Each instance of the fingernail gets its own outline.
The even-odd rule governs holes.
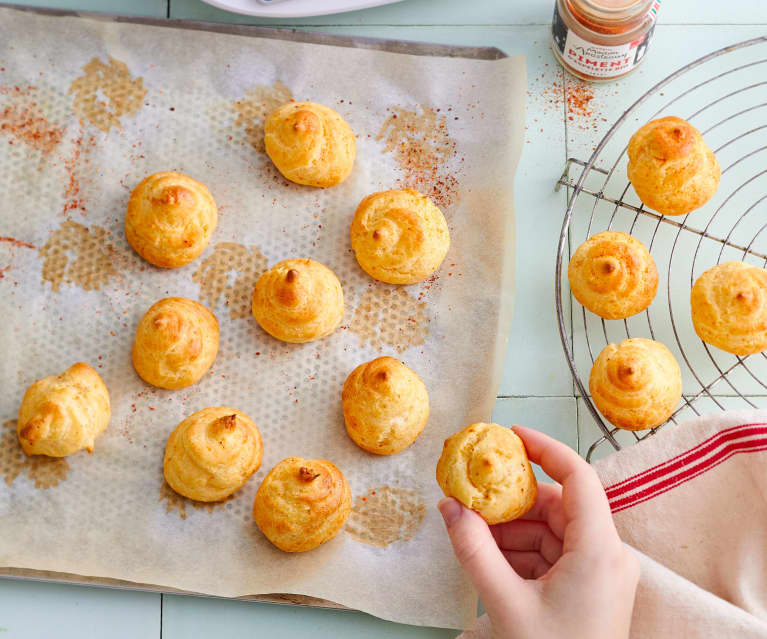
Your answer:
[[[444,519],[446,526],[450,526],[460,517],[462,510],[461,504],[456,500],[452,498],[443,498],[438,504],[438,508]]]

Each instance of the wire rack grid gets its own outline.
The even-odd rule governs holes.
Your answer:
[[[654,434],[661,427],[713,410],[767,406],[767,352],[742,358],[706,345],[695,335],[690,317],[689,294],[696,277],[715,264],[734,259],[767,267],[767,61],[767,35],[717,50],[679,69],[654,86],[618,118],[587,161],[570,158],[556,187],[570,190],[557,251],[555,277],[556,309],[561,340],[579,397],[594,419],[597,428],[586,459],[614,450]],[[722,166],[722,179],[717,193],[703,208],[680,217],[667,217],[644,208],[626,177],[626,149],[630,135],[646,121],[667,115],[679,115],[699,128]],[[666,424],[639,433],[614,428],[601,417],[588,394],[587,378],[594,361],[604,345],[633,337],[647,337],[666,343],[679,361],[683,375],[683,397]],[[569,294],[566,267],[572,249],[601,230],[622,230],[643,241],[658,265],[660,281],[657,297],[647,311],[626,320],[606,321],[588,312]],[[569,176],[572,167],[582,167],[576,181]]]

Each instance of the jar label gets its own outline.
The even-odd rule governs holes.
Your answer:
[[[568,28],[559,13],[558,7],[555,5],[552,27],[552,35],[554,42],[562,58],[567,65],[585,75],[600,78],[609,78],[623,75],[630,71],[641,61],[645,54],[655,27],[654,23],[648,31],[632,42],[614,46],[607,46],[593,43],[584,39]]]

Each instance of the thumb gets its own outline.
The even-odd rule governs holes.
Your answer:
[[[524,581],[512,568],[498,547],[486,522],[475,512],[467,508],[454,498],[446,498],[439,502],[438,507],[443,517],[456,557],[478,593],[485,608],[491,617],[498,615],[505,616],[516,598],[520,588],[524,585]]]

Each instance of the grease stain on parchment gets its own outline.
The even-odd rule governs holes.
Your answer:
[[[64,133],[64,128],[48,121],[39,105],[36,93],[37,89],[33,85],[25,88],[0,86],[0,133],[11,138],[9,144],[16,142],[23,144],[30,148],[40,152],[42,156],[47,156],[61,143]]]
[[[62,284],[71,284],[87,290],[98,290],[117,274],[109,247],[107,230],[99,226],[87,226],[68,220],[52,233],[45,244],[38,253],[43,260],[42,269],[42,281],[51,283],[52,292],[58,292]]]
[[[386,347],[394,347],[399,353],[412,346],[422,345],[429,333],[429,317],[426,310],[426,303],[412,298],[404,288],[392,288],[374,287],[367,290],[362,294],[348,329],[359,336],[361,345],[368,343],[380,352]]]
[[[404,176],[398,180],[401,187],[415,189],[430,197],[439,206],[449,206],[457,195],[458,181],[447,165],[448,161],[457,155],[456,141],[449,135],[446,116],[431,107],[420,105],[420,111],[416,109],[411,110],[396,106],[390,107],[390,114],[384,122],[376,138],[377,142],[383,140],[385,144],[383,152],[393,154]]]
[[[257,85],[247,90],[242,98],[238,99],[231,106],[236,116],[234,127],[243,129],[248,142],[258,153],[265,153],[264,138],[264,123],[269,113],[293,98],[291,90],[281,82],[277,81],[272,86],[264,85]]]
[[[25,473],[34,483],[34,488],[44,490],[57,486],[66,479],[70,466],[65,458],[58,458],[41,455],[26,455],[20,445],[16,434],[17,424],[16,420],[8,420],[3,423],[0,433],[0,471],[7,486],[11,486],[17,477]]]
[[[385,547],[396,542],[405,542],[411,540],[423,523],[425,516],[425,505],[421,497],[416,491],[388,486],[383,486],[369,490],[367,494],[355,498],[351,513],[346,525],[346,530],[356,541],[374,546]]]
[[[175,512],[182,520],[186,520],[187,516],[187,506],[191,506],[198,510],[203,510],[211,513],[218,509],[224,509],[226,504],[233,497],[231,496],[222,501],[216,502],[202,502],[189,499],[178,494],[168,485],[166,481],[163,481],[158,502],[165,500],[165,514],[167,515]]]
[[[147,92],[143,85],[143,79],[139,77],[134,78],[125,63],[110,56],[108,64],[95,57],[82,68],[83,75],[72,81],[68,94],[74,94],[72,109],[81,122],[88,122],[104,132],[109,132],[111,127],[122,128],[121,117],[134,115],[141,107]]]
[[[229,310],[230,318],[235,319],[251,317],[251,294],[259,276],[267,270],[267,258],[254,246],[249,247],[233,242],[221,242],[216,245],[212,254],[203,260],[192,276],[193,281],[200,285],[200,294],[209,308],[215,308],[222,295]]]

